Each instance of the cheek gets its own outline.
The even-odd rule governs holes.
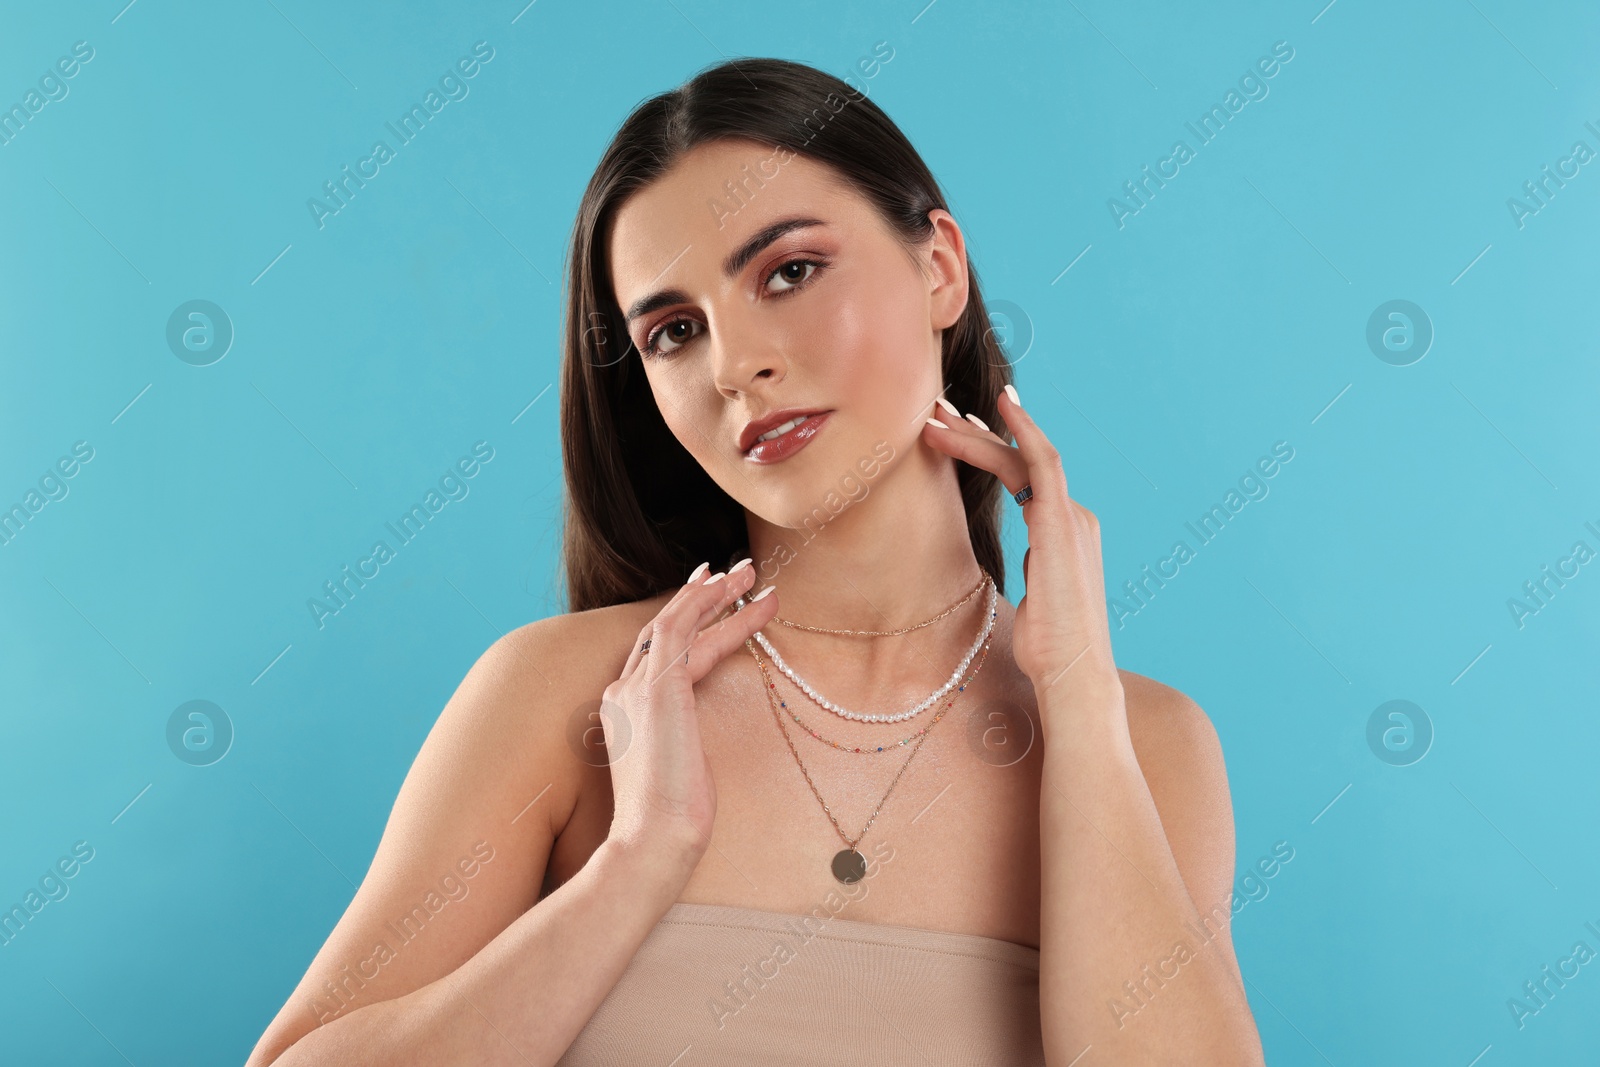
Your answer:
[[[667,368],[650,376],[651,393],[669,431],[702,466],[708,468],[718,461],[707,427],[717,426],[716,393],[709,383],[697,378],[686,368]]]
[[[814,363],[815,372],[843,394],[854,396],[875,391],[881,396],[902,395],[909,387],[921,392],[928,370],[937,375],[937,360],[930,365],[925,300],[921,307],[913,300],[886,287],[838,287],[834,298],[812,318],[802,350],[803,358]]]

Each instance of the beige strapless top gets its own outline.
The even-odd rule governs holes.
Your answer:
[[[682,902],[671,905],[557,1067],[651,1064],[666,1067],[925,1064],[1026,1066],[1044,1064],[1039,1012],[1039,950],[988,937],[850,920]]]

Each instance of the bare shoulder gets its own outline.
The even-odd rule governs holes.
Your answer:
[[[1152,678],[1120,669],[1130,735],[1137,758],[1158,811],[1174,855],[1197,909],[1203,913],[1219,902],[1226,906],[1232,895],[1235,841],[1232,808],[1223,750],[1216,730],[1208,714],[1185,693]]]
[[[595,697],[620,671],[631,649],[630,638],[653,618],[671,595],[665,593],[655,598],[582,611],[554,615],[527,623],[505,634],[485,651],[471,670],[508,695],[547,690],[580,697],[592,688]]]
[[[498,749],[511,748],[537,755],[544,768],[564,765],[579,771],[565,748],[569,724],[599,700],[603,689],[622,672],[635,636],[654,616],[670,595],[650,599],[552,616],[523,625],[507,633],[484,653],[467,677],[477,673],[494,694],[482,704],[487,716],[480,729],[485,742]],[[550,779],[557,795],[546,809],[551,834],[558,837],[576,802],[576,777]]]
[[[1119,668],[1125,699],[1130,731],[1142,766],[1147,755],[1164,771],[1170,763],[1222,761],[1222,750],[1215,728],[1206,712],[1184,692],[1150,677]]]
[[[246,1067],[268,1063],[310,1030],[357,1007],[403,997],[454,970],[536,903],[555,843],[577,803],[584,767],[566,747],[566,724],[585,700],[596,700],[624,665],[635,633],[653,617],[652,600],[535,620],[502,636],[477,657],[440,713],[401,783],[368,871],[291,996],[261,1038]]]

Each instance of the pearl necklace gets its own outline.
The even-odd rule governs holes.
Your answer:
[[[941,687],[920,703],[907,711],[891,714],[855,713],[826,699],[784,662],[781,656],[760,631],[755,631],[754,638],[767,653],[774,665],[811,699],[827,710],[846,719],[872,723],[892,723],[910,719],[930,707],[958,684],[963,673],[992,631],[997,614],[995,607],[998,596],[996,585],[990,580],[987,617],[980,633],[948,680]]]

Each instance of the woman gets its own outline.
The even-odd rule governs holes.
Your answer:
[[[608,148],[581,202],[570,255],[562,392],[569,613],[529,624],[497,641],[473,667],[437,722],[402,787],[367,878],[249,1063],[1077,1063],[1261,1063],[1261,1050],[1227,931],[1234,863],[1231,810],[1220,746],[1206,715],[1180,692],[1114,666],[1104,601],[1097,520],[1070,497],[1059,456],[1012,387],[957,226],[929,170],[882,110],[829,74],[779,60],[724,63],[634,110]],[[1007,603],[998,527],[1001,484],[1028,524],[1024,598]]]

